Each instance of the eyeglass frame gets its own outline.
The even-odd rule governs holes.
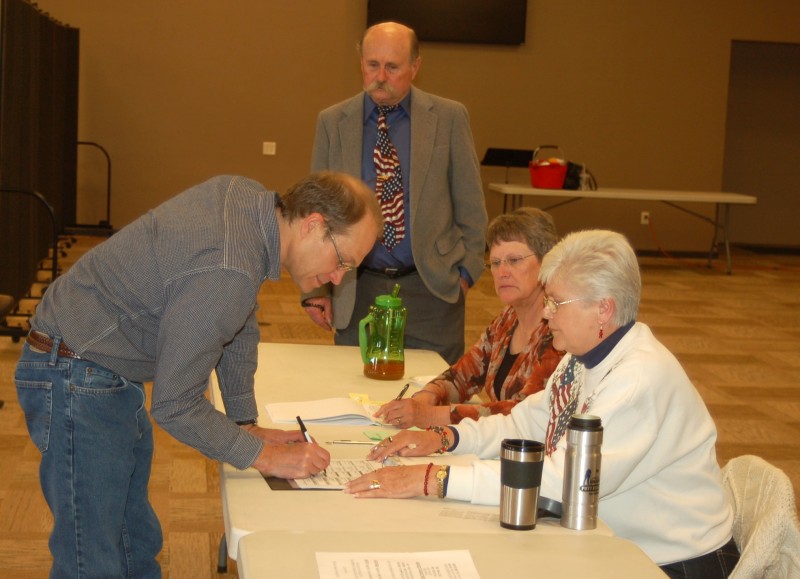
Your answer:
[[[552,314],[556,314],[560,306],[575,302],[585,300],[589,298],[585,297],[581,297],[564,300],[560,302],[555,301],[554,299],[546,294],[543,294],[544,309],[552,311]]]
[[[326,224],[327,232],[329,236],[335,251],[338,260],[337,271],[343,272],[347,272],[352,271],[355,267],[347,263],[343,260],[342,255],[335,240],[335,238],[329,225]]]
[[[521,264],[522,261],[537,254],[532,253],[524,256],[514,256],[498,259],[490,260],[484,264],[486,269],[493,270],[499,269],[500,266],[505,263],[507,265],[512,269],[514,269]]]

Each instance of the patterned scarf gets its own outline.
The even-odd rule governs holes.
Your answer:
[[[579,397],[583,384],[585,367],[580,364],[575,356],[570,356],[568,363],[560,370],[553,382],[550,393],[550,414],[545,439],[545,449],[548,456],[552,455],[566,430],[570,419],[576,411]]]

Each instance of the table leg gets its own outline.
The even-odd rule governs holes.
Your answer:
[[[708,268],[711,269],[713,261],[715,249],[716,249],[718,232],[720,220],[720,205],[715,203],[715,215],[713,223],[711,245],[709,250],[708,259]]]
[[[661,202],[665,204],[695,216],[709,223],[713,226],[713,232],[711,244],[708,257],[708,268],[712,268],[713,259],[719,232],[721,231],[723,244],[724,242],[727,264],[727,272],[730,276],[732,272],[732,261],[728,236],[730,203],[719,203],[715,204],[715,215],[713,219],[701,214],[669,201],[661,200]]]
[[[723,218],[723,223],[722,229],[725,248],[727,263],[727,269],[726,271],[728,275],[732,275],[732,260],[731,256],[728,231],[729,231],[729,214],[730,204],[723,204],[722,208]]]
[[[722,241],[724,246],[726,259],[726,274],[732,275],[732,259],[730,250],[729,233],[729,213],[730,205],[726,203],[721,204],[717,203],[715,207],[715,215],[712,240],[709,255],[708,268],[712,267],[713,254],[717,244],[717,237],[720,230],[722,235]]]
[[[226,536],[223,532],[220,542],[218,550],[218,559],[217,572],[221,574],[223,573],[227,573],[228,567],[228,552],[227,547]]]

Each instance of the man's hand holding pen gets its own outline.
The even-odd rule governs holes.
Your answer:
[[[330,463],[330,453],[312,441],[304,427],[300,430],[288,431],[261,428],[253,426],[246,429],[251,433],[265,442],[259,454],[251,465],[263,475],[289,479],[303,478],[323,472]],[[308,440],[312,444],[304,444]]]
[[[306,441],[310,444],[316,444],[307,430],[305,425],[300,416],[295,416],[301,431]],[[324,468],[322,473],[327,474]]]

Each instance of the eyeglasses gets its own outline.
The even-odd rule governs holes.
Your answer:
[[[352,270],[355,268],[351,265],[345,263],[343,259],[337,244],[329,226],[327,230],[329,236],[332,243],[338,260],[337,271],[343,272],[347,272]]]
[[[559,307],[563,305],[587,299],[588,298],[583,297],[575,298],[558,302],[545,294],[543,298],[545,310],[551,310],[554,315],[557,312]]]
[[[528,258],[533,256],[535,254],[531,254],[523,256],[514,256],[508,257],[504,259],[493,259],[484,265],[487,269],[496,270],[504,263],[508,265],[510,268],[514,269],[520,265],[522,261]]]

